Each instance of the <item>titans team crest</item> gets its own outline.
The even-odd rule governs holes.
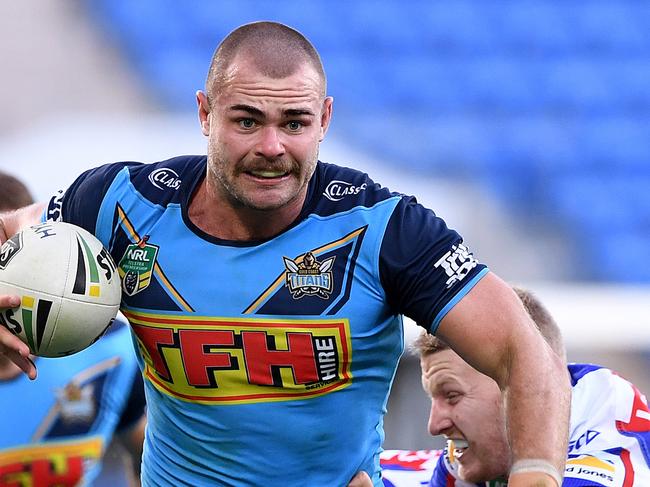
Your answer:
[[[285,283],[292,295],[293,299],[299,299],[305,296],[316,296],[322,299],[328,299],[333,290],[333,275],[331,271],[335,257],[330,257],[319,263],[311,252],[307,252],[300,263],[284,256],[283,258],[286,270],[286,278]]]

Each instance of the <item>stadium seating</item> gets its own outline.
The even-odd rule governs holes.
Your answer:
[[[499,0],[488,2],[477,0],[355,0],[254,1],[88,0],[90,12],[118,42],[164,104],[172,110],[194,110],[194,91],[203,85],[207,61],[218,40],[242,22],[264,19],[283,21],[300,29],[312,39],[320,51],[328,72],[330,92],[336,97],[336,120],[333,130],[342,139],[390,163],[401,163],[406,170],[471,178],[484,183],[520,215],[533,211],[559,227],[574,239],[575,254],[580,256],[579,278],[650,283],[650,266],[646,261],[650,246],[650,82],[650,4],[633,0]]]

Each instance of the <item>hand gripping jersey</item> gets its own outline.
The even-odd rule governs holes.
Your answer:
[[[154,164],[127,163],[104,166],[83,174],[66,192],[61,205],[53,199],[47,216],[79,225],[94,233],[112,253],[122,278],[124,311],[135,334],[145,379],[148,419],[142,478],[146,486],[280,485],[343,486],[362,468],[380,485],[379,456],[387,396],[403,346],[402,313],[434,332],[442,318],[487,272],[443,221],[410,198],[391,193],[357,171],[318,162],[302,212],[295,224],[270,240],[253,242],[224,241],[203,233],[188,217],[189,200],[206,173],[206,156],[183,156]]]
[[[650,414],[646,399],[635,386],[608,369],[596,365],[571,363],[568,367],[572,383],[572,400],[568,454],[564,475],[563,487],[643,487],[650,486]],[[505,487],[508,481],[498,480],[476,484],[471,484],[458,479],[457,463],[450,462],[446,450],[437,460],[430,483],[423,484],[435,487]],[[403,470],[410,470],[418,475],[420,481],[425,474],[424,469],[432,462],[413,463],[400,463],[401,469],[394,468],[394,458],[400,458],[397,451],[382,452],[381,461],[386,487],[405,487],[422,484],[403,481]],[[401,458],[418,458],[423,452],[401,452]]]
[[[144,399],[141,376],[132,347],[132,339],[128,328],[123,324],[116,330],[111,329],[104,338],[86,350],[64,358],[37,358],[38,376],[35,384],[22,374],[12,380],[0,381],[0,409],[3,413],[3,419],[0,423],[0,486],[23,487],[36,487],[51,486],[66,487],[91,485],[100,470],[102,457],[115,432],[132,426],[144,413]]]

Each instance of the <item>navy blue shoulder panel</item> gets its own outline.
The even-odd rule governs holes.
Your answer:
[[[96,223],[102,201],[108,189],[116,176],[124,167],[141,164],[134,162],[123,162],[103,165],[86,171],[79,176],[66,191],[61,202],[61,220],[80,226],[93,234],[95,233]],[[47,214],[52,214],[53,209],[49,208]]]
[[[389,303],[396,313],[405,314],[433,333],[442,317],[487,271],[485,266],[479,263],[462,243],[462,237],[448,228],[443,220],[417,202],[414,197],[392,192],[375,182],[366,173],[348,168],[319,162],[309,186],[306,202],[300,220],[310,215],[328,216],[361,207],[370,208],[387,199],[396,197],[400,198],[388,222],[382,242],[379,259],[380,278]]]
[[[130,168],[130,180],[137,192],[147,200],[153,204],[164,207],[172,203],[181,204],[190,194],[206,170],[206,155],[185,155],[154,163],[141,165]]]
[[[387,295],[388,302],[398,313],[406,315],[433,334],[441,318],[477,281],[486,272],[486,267],[478,262],[464,245],[461,236],[455,231],[447,227],[446,223],[432,211],[419,204],[414,196],[403,196],[395,208],[388,223],[380,251],[379,264],[380,278]]]
[[[328,216],[338,213],[344,212],[356,207],[371,207],[379,202],[394,196],[389,190],[376,183],[365,173],[350,168],[319,162],[313,177],[310,182],[305,205],[301,217],[305,217],[310,214],[315,214],[321,216]]]
[[[206,156],[180,156],[160,162],[147,164],[139,162],[121,162],[105,165],[86,171],[77,178],[64,194],[62,204],[62,220],[82,227],[94,234],[96,222],[103,199],[118,173],[128,166],[130,182],[138,193],[153,204],[163,206],[173,203],[180,203],[187,199],[205,171]]]
[[[145,407],[146,405],[144,389],[144,381],[139,369],[135,368],[134,371],[134,375],[129,396],[124,408],[116,429],[121,432],[127,431],[135,425],[145,413]]]

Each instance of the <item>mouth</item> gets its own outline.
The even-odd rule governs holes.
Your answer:
[[[452,463],[457,460],[459,461],[469,447],[469,444],[467,440],[462,439],[458,439],[447,439],[447,446],[448,458],[451,464]]]
[[[251,170],[246,172],[246,174],[250,175],[256,178],[263,179],[279,179],[287,176],[289,173],[288,171],[272,170]]]

